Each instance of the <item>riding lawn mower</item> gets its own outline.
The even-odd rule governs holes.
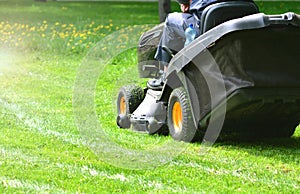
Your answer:
[[[246,2],[232,2],[228,1],[211,5],[206,8],[201,15],[200,22],[201,35],[186,47],[174,54],[169,64],[164,83],[162,87],[156,88],[127,85],[122,87],[119,92],[117,102],[118,113],[117,118],[117,125],[122,128],[131,128],[136,131],[145,132],[151,134],[170,134],[175,140],[188,142],[197,141],[204,138],[211,142],[219,137],[229,137],[242,136],[251,138],[289,137],[293,134],[300,120],[300,15],[290,12],[278,15],[267,15],[259,12],[257,7],[254,3]],[[138,46],[138,68],[140,77],[154,79],[160,76],[162,69],[159,62],[153,59],[163,28],[163,23],[146,32],[141,36]]]

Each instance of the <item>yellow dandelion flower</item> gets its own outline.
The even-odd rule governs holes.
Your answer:
[[[8,23],[7,23],[4,28],[7,29],[11,29],[11,25]]]
[[[93,20],[89,25],[90,29],[95,23]]]
[[[62,32],[60,33],[59,34],[60,38],[65,38],[65,34]]]

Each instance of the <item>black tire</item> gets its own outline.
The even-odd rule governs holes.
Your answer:
[[[128,85],[124,86],[119,90],[117,102],[117,110],[118,114],[117,119],[117,123],[120,128],[130,128],[130,126],[129,115],[133,113],[140,104],[144,98],[144,91],[141,87],[134,85]]]
[[[167,117],[168,123],[169,131],[172,138],[179,141],[192,142],[196,140],[198,136],[197,131],[198,131],[194,124],[193,118],[192,117],[190,101],[188,96],[184,88],[183,87],[179,87],[179,88],[174,89],[170,96],[168,106],[168,112],[167,110],[168,119]]]

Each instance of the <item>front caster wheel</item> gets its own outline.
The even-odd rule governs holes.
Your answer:
[[[130,114],[132,114],[140,104],[142,101],[144,97],[144,91],[141,87],[134,85],[126,85],[128,86],[123,86],[119,91],[117,102],[117,110],[118,114],[117,119],[117,125],[121,128],[130,128],[130,122],[129,118]]]

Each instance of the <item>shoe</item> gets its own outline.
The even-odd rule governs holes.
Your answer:
[[[165,78],[165,73],[163,73],[161,77],[158,79],[150,79],[147,83],[147,87],[151,89],[157,90],[161,90],[164,84]]]

